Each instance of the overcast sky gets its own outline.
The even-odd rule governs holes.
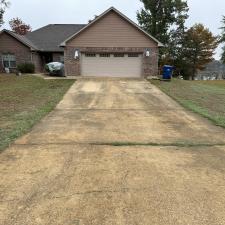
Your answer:
[[[142,6],[139,0],[63,0],[10,0],[11,4],[4,17],[5,21],[4,28],[8,28],[8,22],[11,18],[18,17],[31,25],[33,30],[48,24],[65,23],[87,23],[89,19],[92,19],[94,15],[97,15],[101,13],[111,6],[115,7],[130,18],[136,22],[136,13]],[[187,26],[191,26],[196,23],[202,23],[210,29],[215,34],[219,34],[221,30],[217,29],[221,26],[222,15],[225,15],[225,0],[188,0],[190,10],[189,12],[190,16],[187,22]],[[216,58],[219,58],[220,54],[220,47],[217,51]]]

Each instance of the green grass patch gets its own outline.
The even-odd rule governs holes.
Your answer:
[[[187,81],[183,80],[173,79],[171,82],[153,81],[150,82],[155,85],[161,89],[161,90],[181,104],[184,107],[212,121],[214,124],[225,128],[225,80],[217,81]]]
[[[151,146],[155,147],[160,146],[168,147],[166,146],[179,147],[203,147],[220,146],[225,146],[225,144],[223,143],[217,143],[209,144],[201,143],[183,142],[164,143],[159,143],[149,142],[145,143],[133,142],[104,142],[100,143],[90,143],[93,145],[106,146],[123,147],[140,146]]]
[[[20,77],[12,75],[0,75],[0,108],[1,106],[0,115],[0,150],[2,150],[9,146],[14,140],[27,132],[43,117],[53,110],[59,101],[61,100],[63,96],[74,82],[75,81],[69,80],[45,80],[41,78],[30,75]]]

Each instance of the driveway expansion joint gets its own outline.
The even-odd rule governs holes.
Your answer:
[[[17,146],[40,146],[51,145],[55,145],[64,146],[62,145],[69,146],[77,146],[81,145],[88,146],[103,146],[122,147],[136,146],[157,147],[216,147],[225,146],[225,143],[211,143],[213,144],[207,143],[187,143],[189,144],[181,143],[147,143],[123,142],[111,142],[113,143],[107,142],[50,142],[48,143],[29,143],[23,144],[17,143],[12,145]]]

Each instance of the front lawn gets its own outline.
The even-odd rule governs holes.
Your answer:
[[[171,82],[153,81],[150,82],[154,84],[167,94],[177,101],[183,106],[209,119],[215,123],[215,124],[220,126],[225,127],[225,81],[187,81],[174,79]]]
[[[6,75],[0,74],[0,151],[7,147],[10,143],[20,136],[24,134],[30,130],[34,124],[38,122],[41,118],[51,111],[62,98],[74,81],[70,80],[46,80],[30,75],[20,77],[12,75]]]

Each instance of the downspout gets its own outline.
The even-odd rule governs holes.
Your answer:
[[[31,63],[33,63],[33,54],[31,50]]]

